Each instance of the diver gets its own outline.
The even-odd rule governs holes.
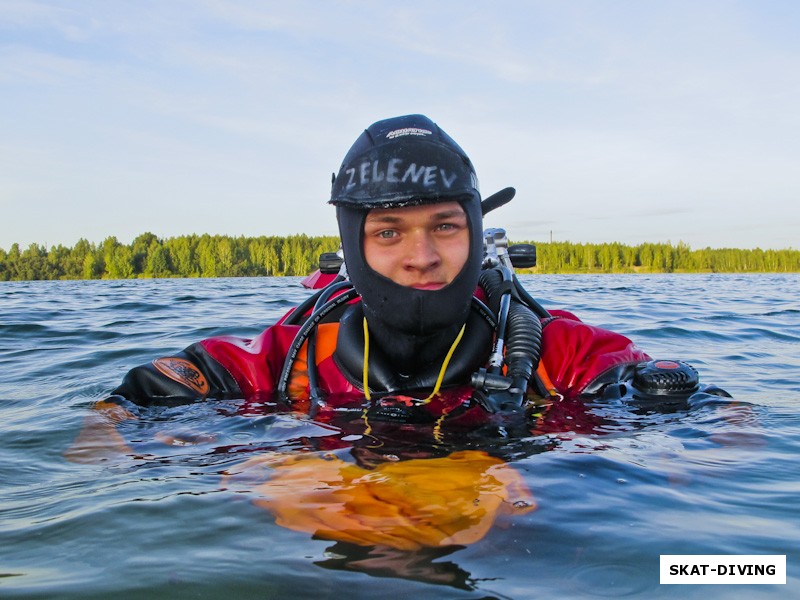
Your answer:
[[[333,178],[330,202],[336,209],[344,261],[339,277],[252,340],[227,336],[207,339],[131,370],[108,402],[124,399],[139,405],[172,404],[215,398],[243,398],[252,402],[276,402],[317,416],[348,406],[367,406],[375,419],[407,423],[443,420],[469,427],[501,414],[525,414],[534,398],[555,401],[608,394],[619,398],[637,372],[667,372],[645,380],[651,395],[684,397],[699,389],[695,370],[680,362],[663,361],[662,369],[625,336],[583,323],[568,311],[545,311],[520,285],[500,245],[483,235],[483,213],[492,208],[492,197],[482,201],[475,169],[463,149],[430,119],[420,114],[380,120],[367,128],[353,144]]]

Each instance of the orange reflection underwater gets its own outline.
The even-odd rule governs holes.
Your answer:
[[[319,538],[368,545],[380,545],[405,550],[473,543],[483,538],[500,515],[520,515],[535,509],[535,502],[519,473],[508,464],[481,451],[466,450],[440,458],[413,459],[397,462],[384,462],[369,470],[331,455],[322,457],[316,454],[286,456],[272,453],[250,459],[226,477],[225,485],[247,483],[248,489],[260,495],[255,503],[271,512],[280,526],[309,533]]]

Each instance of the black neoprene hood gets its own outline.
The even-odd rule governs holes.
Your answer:
[[[469,196],[479,196],[478,180],[469,158],[456,142],[424,115],[406,115],[377,122],[364,131],[349,150],[333,183],[330,204],[364,209],[379,208],[392,208]]]
[[[468,314],[472,296],[476,288],[483,256],[482,215],[477,180],[472,164],[462,149],[430,119],[421,115],[409,115],[376,122],[361,134],[347,154],[332,187],[331,203],[337,206],[337,216],[348,275],[362,299],[365,314],[372,330],[382,328],[409,335],[430,336],[463,324]],[[469,257],[461,271],[450,284],[439,290],[421,290],[402,286],[373,270],[366,262],[363,250],[363,228],[367,213],[374,208],[396,208],[457,200],[467,215],[470,237]]]

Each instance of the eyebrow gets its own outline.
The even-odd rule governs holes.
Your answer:
[[[466,218],[466,213],[460,209],[453,209],[449,210],[445,210],[432,214],[430,220],[434,221],[438,221],[462,217]],[[403,221],[403,217],[396,216],[391,214],[378,214],[370,213],[366,218],[366,222],[381,223],[397,223]]]

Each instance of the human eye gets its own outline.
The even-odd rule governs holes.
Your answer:
[[[397,236],[397,231],[390,229],[381,230],[375,233],[376,237],[383,239],[391,239]]]
[[[464,229],[465,229],[465,224],[458,221],[446,221],[436,225],[435,231],[445,234],[456,233]]]

